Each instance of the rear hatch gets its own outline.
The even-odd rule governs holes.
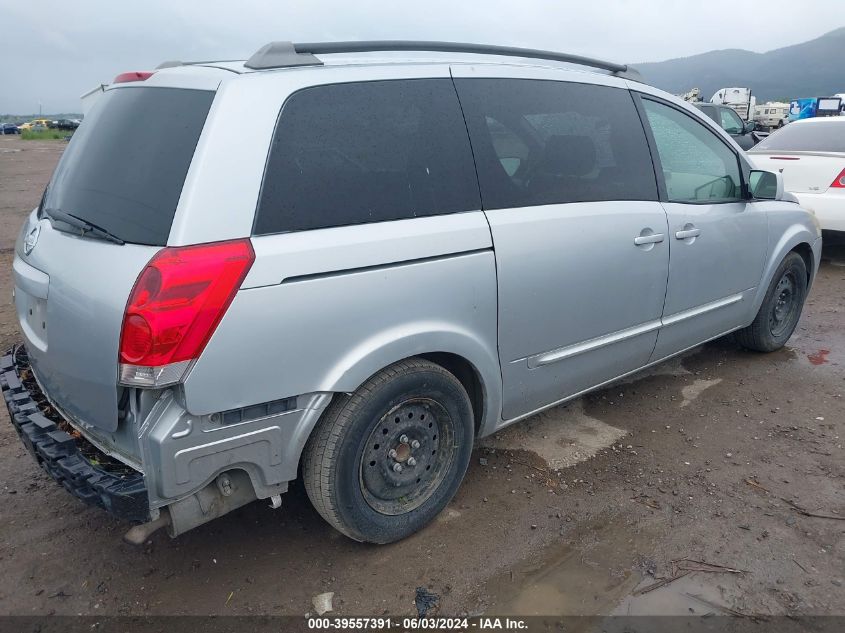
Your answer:
[[[785,190],[795,193],[821,193],[826,191],[845,169],[845,121],[834,117],[829,120],[812,120],[792,123],[765,138],[749,152],[749,156],[758,168],[783,174]]]
[[[214,91],[134,85],[107,90],[71,139],[35,214],[31,215],[17,241],[14,267],[16,308],[34,373],[49,399],[77,424],[110,432],[117,430],[119,402],[122,392],[117,380],[120,333],[126,301],[142,268],[166,244],[181,192],[201,132],[214,96]]]
[[[786,153],[760,154],[755,152],[749,155],[757,167],[767,171],[783,173],[784,187],[787,191],[795,193],[822,193],[826,191],[842,172],[845,167],[845,154],[840,156],[832,155],[821,155]]]

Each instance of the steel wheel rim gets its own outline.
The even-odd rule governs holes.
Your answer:
[[[797,309],[798,300],[797,285],[793,273],[787,272],[780,279],[775,289],[775,301],[772,307],[769,318],[769,325],[771,334],[775,337],[779,337],[785,333],[793,323]]]
[[[454,430],[451,417],[443,406],[431,399],[413,398],[402,402],[382,416],[371,432],[362,452],[359,470],[359,482],[364,499],[372,509],[382,514],[393,516],[406,513],[425,503],[444,481],[453,460]]]

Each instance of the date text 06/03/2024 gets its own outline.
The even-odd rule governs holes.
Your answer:
[[[325,618],[319,617],[307,619],[309,630],[391,630],[395,629],[406,630],[455,631],[486,630],[524,630],[529,627],[524,619],[503,617],[451,618],[445,617],[425,618],[409,618],[395,619],[387,617],[355,617]]]

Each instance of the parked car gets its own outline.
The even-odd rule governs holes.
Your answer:
[[[845,238],[845,117],[835,116],[800,120],[772,134],[755,147],[748,157],[758,168],[780,172],[783,176],[785,189],[795,194],[803,207],[814,212],[823,230],[839,233],[834,236],[837,240]]]
[[[60,119],[55,121],[51,127],[56,129],[72,131],[79,127],[79,123],[73,120],[69,119]]]
[[[431,521],[453,497],[466,471],[475,439],[715,338],[735,331],[740,344],[763,353],[781,348],[793,332],[819,263],[821,243],[818,224],[783,191],[780,174],[753,170],[732,138],[688,103],[647,85],[629,67],[538,50],[406,42],[294,45],[277,41],[245,61],[169,67],[106,89],[63,154],[41,203],[25,221],[14,250],[15,301],[24,341],[1,360],[0,382],[14,425],[41,465],[71,493],[139,525],[127,537],[138,543],[163,524],[174,536],[258,498],[276,507],[299,471],[316,510],[335,528],[355,540],[386,544],[409,535]],[[388,52],[363,62],[342,52],[433,49],[451,54],[431,63],[406,62]],[[580,72],[557,64],[578,61],[609,72]],[[222,123],[249,119],[248,129]]]
[[[749,150],[759,142],[760,138],[755,132],[757,124],[753,121],[744,122],[733,108],[729,106],[702,102],[694,102],[693,104],[730,135],[742,149]]]
[[[9,123],[0,124],[0,134],[7,135],[20,134],[20,130],[16,125]]]
[[[22,124],[19,126],[21,130],[43,130],[49,128],[51,122],[49,119],[39,118]]]

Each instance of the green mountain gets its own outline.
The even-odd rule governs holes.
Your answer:
[[[662,62],[634,64],[648,83],[674,94],[682,94],[695,87],[701,88],[701,97],[707,101],[719,89],[725,87],[750,87],[759,103],[769,100],[831,95],[845,92],[845,28],[841,28],[811,41],[762,53],[736,49],[717,50],[689,57],[674,59]]]

